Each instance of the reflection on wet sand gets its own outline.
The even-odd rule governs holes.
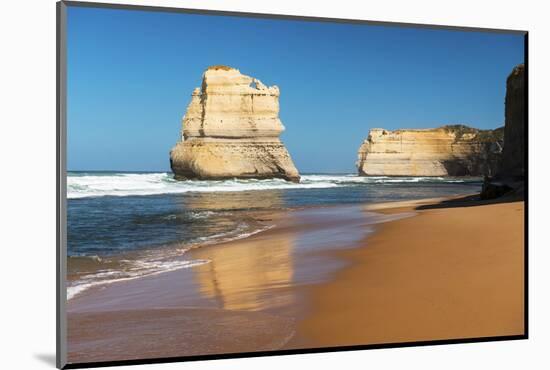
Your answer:
[[[307,297],[304,289],[309,284],[324,281],[343,264],[328,251],[352,247],[370,231],[370,224],[380,221],[380,216],[367,212],[356,206],[342,206],[272,213],[243,210],[231,211],[232,217],[236,215],[247,222],[254,219],[260,226],[276,225],[270,229],[247,238],[191,249],[181,257],[187,260],[209,260],[207,264],[91,289],[69,302],[69,361],[76,362],[137,358],[197,355],[201,354],[258,351],[304,347],[301,338],[295,339],[296,322],[308,314]],[[243,208],[244,199],[240,197],[219,198],[202,195],[194,200],[214,209],[225,207]],[[272,197],[263,196],[262,202],[275,202],[282,201],[271,193]],[[249,195],[249,201],[256,195]]]
[[[270,238],[258,233],[254,238],[244,239],[237,243],[227,243],[207,248],[200,248],[192,252],[192,259],[208,259],[210,263],[193,269],[195,279],[199,287],[199,291],[206,297],[215,299],[221,308],[232,310],[247,310],[252,311],[292,304],[290,294],[273,294],[274,290],[287,287],[291,284],[293,273],[292,257],[293,241],[293,234],[283,234],[276,238]],[[195,209],[218,210],[237,210],[261,208],[281,208],[283,204],[280,192],[276,191],[267,191],[263,192],[247,192],[220,194],[197,194],[188,200],[186,206]],[[253,219],[259,224],[261,219],[260,215],[256,213],[243,211],[241,216],[249,225]],[[256,225],[259,231],[263,225]]]
[[[201,293],[210,298],[214,298],[219,304],[221,308],[232,310],[257,310],[292,305],[292,296],[287,292],[282,291],[292,283],[293,271],[292,253],[293,245],[293,236],[285,234],[275,239],[260,237],[249,240],[197,250],[194,254],[194,258],[202,258],[211,260],[211,263],[195,268],[195,277]]]
[[[372,223],[377,216],[367,213],[360,207],[348,207],[302,210],[286,213],[284,218],[277,221],[275,228],[258,234],[253,237],[206,248],[200,248],[192,251],[191,258],[212,261],[193,269],[199,292],[206,298],[213,299],[223,309],[253,311],[282,308],[291,309],[298,295],[295,289],[289,289],[297,285],[322,281],[327,278],[329,273],[341,267],[343,262],[319,253],[325,250],[349,247],[363,238],[371,229],[364,224],[370,218]],[[224,207],[235,207],[241,200],[223,197],[218,200],[202,194],[196,199],[217,209]],[[273,204],[280,201],[279,197],[263,195],[260,200]],[[269,219],[278,216],[263,214],[262,217]],[[257,217],[259,214],[247,213]]]

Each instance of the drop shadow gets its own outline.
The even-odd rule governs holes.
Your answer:
[[[49,365],[53,367],[56,367],[56,355],[53,353],[42,353],[38,354],[34,354],[34,357],[39,360],[43,363]]]

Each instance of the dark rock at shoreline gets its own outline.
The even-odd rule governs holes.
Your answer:
[[[487,176],[482,186],[482,190],[480,196],[481,200],[495,199],[507,194],[513,191],[513,188],[508,185],[504,183],[496,182],[491,181]]]

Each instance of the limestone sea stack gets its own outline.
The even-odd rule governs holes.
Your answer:
[[[475,176],[490,175],[496,173],[502,150],[503,136],[503,128],[492,130],[481,130],[462,125],[449,125],[431,129],[406,129],[391,131],[383,129],[371,129],[368,137],[359,148],[357,165],[359,175],[390,176]]]
[[[279,90],[277,86],[267,87],[258,79],[241,74],[237,69],[225,66],[211,66],[204,72],[201,87],[194,90],[182,123],[181,140],[170,152],[171,167],[176,179],[192,179],[215,180],[232,178],[247,179],[251,178],[258,179],[279,178],[295,182],[299,182],[300,176],[286,148],[279,137],[285,128],[279,118]]]

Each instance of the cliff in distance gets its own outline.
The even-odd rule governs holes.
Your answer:
[[[298,183],[300,176],[287,150],[279,138],[284,128],[278,116],[279,110],[279,90],[277,86],[267,87],[259,80],[242,74],[236,69],[225,66],[211,66],[204,72],[201,87],[195,89],[183,120],[181,139],[170,152],[170,163],[176,179],[208,179],[212,180],[232,178],[280,178]]]
[[[359,148],[357,166],[360,175],[388,176],[475,176],[490,175],[497,172],[502,149],[503,137],[503,128],[492,130],[481,130],[462,125],[450,125],[432,129],[409,129],[392,131],[381,129],[371,129],[368,137]]]

